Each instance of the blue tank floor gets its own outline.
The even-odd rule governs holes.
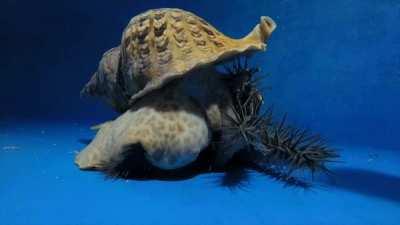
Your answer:
[[[14,123],[1,122],[0,130],[0,223],[5,225],[56,224],[168,224],[181,225],[196,224],[200,225],[211,224],[257,224],[336,225],[341,224],[352,225],[385,224],[400,225],[400,151],[360,147],[338,146],[344,162],[331,167],[336,174],[336,181],[322,180],[317,181],[317,187],[309,191],[286,187],[270,178],[251,172],[249,183],[242,188],[232,189],[219,186],[216,182],[221,174],[204,174],[191,179],[179,181],[119,181],[106,180],[100,173],[79,171],[72,162],[76,151],[82,149],[84,140],[90,139],[94,134],[87,128],[91,125],[87,123],[24,122]]]

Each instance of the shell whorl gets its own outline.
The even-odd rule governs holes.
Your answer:
[[[132,18],[123,33],[121,44],[121,70],[123,78],[128,86],[126,89],[132,93],[134,99],[139,97],[154,89],[159,88],[166,81],[185,74],[194,69],[221,61],[236,55],[251,51],[265,50],[265,42],[277,25],[268,17],[261,17],[261,22],[253,30],[250,34],[241,39],[234,39],[227,37],[203,19],[187,11],[176,9],[165,8],[152,10],[147,11]],[[135,90],[128,85],[134,80],[138,85],[138,90]]]

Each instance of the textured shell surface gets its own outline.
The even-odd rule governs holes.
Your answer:
[[[266,46],[265,42],[276,27],[275,21],[268,17],[261,17],[260,22],[246,37],[239,39],[233,39],[224,35],[203,19],[190,12],[179,9],[165,8],[150,10],[133,17],[125,29],[123,33],[121,44],[121,62],[120,75],[124,84],[126,92],[132,93],[132,100],[139,98],[150,91],[158,88],[163,85],[167,81],[186,74],[194,69],[216,63],[234,56],[248,52],[265,50]]]

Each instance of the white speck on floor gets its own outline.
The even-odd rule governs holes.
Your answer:
[[[2,149],[6,151],[13,151],[18,150],[21,148],[19,146],[13,145],[6,145],[8,146],[3,146]]]

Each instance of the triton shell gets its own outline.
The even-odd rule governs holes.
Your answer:
[[[254,51],[262,51],[266,49],[265,42],[276,27],[275,22],[270,18],[265,16],[261,17],[260,22],[246,37],[239,39],[233,39],[224,35],[203,19],[189,12],[178,9],[165,8],[152,10],[147,11],[132,18],[123,33],[121,44],[121,63],[120,74],[123,85],[125,89],[131,96],[132,102],[150,91],[158,88],[171,79],[182,76],[195,69],[222,61],[238,55]]]

